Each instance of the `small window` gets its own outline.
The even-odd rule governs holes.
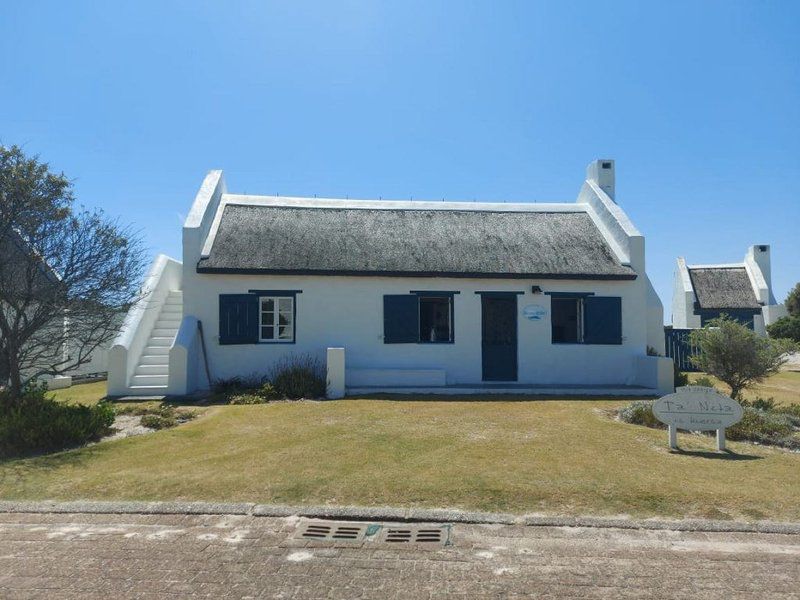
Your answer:
[[[583,300],[580,298],[552,298],[551,303],[552,343],[581,343],[583,340]]]
[[[419,342],[452,342],[453,338],[452,331],[452,297],[434,297],[420,296],[419,301]]]
[[[259,340],[263,342],[294,342],[294,297],[280,297],[262,296],[260,300],[260,333]]]

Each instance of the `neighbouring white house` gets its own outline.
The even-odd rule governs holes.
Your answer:
[[[186,394],[206,389],[212,380],[266,373],[286,355],[314,355],[326,365],[329,397],[371,392],[510,393],[635,395],[662,394],[672,390],[672,360],[651,354],[664,351],[663,308],[645,272],[645,240],[615,200],[615,165],[611,159],[591,162],[576,202],[539,204],[373,201],[241,195],[228,193],[221,171],[211,171],[203,182],[183,228],[183,261],[157,256],[146,282],[147,299],[131,310],[109,354],[109,394]]]
[[[672,325],[678,329],[692,329],[704,327],[710,320],[726,314],[753,329],[761,335],[766,335],[766,326],[787,314],[785,307],[776,302],[771,285],[770,245],[752,245],[748,250],[742,263],[687,265],[684,257],[678,257],[674,277],[672,311]]]

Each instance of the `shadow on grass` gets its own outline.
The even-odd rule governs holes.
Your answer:
[[[744,461],[760,460],[765,457],[754,455],[736,453],[730,450],[726,450],[722,452],[695,450],[688,450],[678,449],[676,450],[671,450],[670,454],[699,458],[719,460]]]

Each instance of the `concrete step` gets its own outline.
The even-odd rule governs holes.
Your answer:
[[[134,374],[131,378],[130,385],[131,387],[140,386],[145,386],[149,387],[156,386],[166,386],[168,383],[168,375],[150,375]]]
[[[174,338],[177,333],[177,328],[163,328],[155,327],[151,332],[151,337],[165,337],[174,339]]]
[[[148,347],[164,347],[169,348],[174,340],[174,336],[169,337],[159,336],[151,336],[148,342]]]
[[[170,346],[159,346],[149,345],[144,348],[143,355],[153,356],[156,355],[169,355]]]
[[[139,364],[142,365],[168,365],[169,361],[169,357],[168,354],[162,354],[150,355],[144,354],[140,357]]]
[[[176,331],[180,328],[181,318],[160,318],[155,322],[154,328],[161,329],[173,329]]]
[[[135,375],[162,375],[167,376],[169,369],[168,365],[162,364],[139,364],[135,370]]]
[[[131,385],[127,388],[132,391],[132,395],[139,397],[155,396],[163,398],[167,389],[167,385]]]

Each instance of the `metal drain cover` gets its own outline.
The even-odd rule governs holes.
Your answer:
[[[366,534],[368,525],[364,523],[341,522],[325,521],[307,521],[301,523],[295,533],[294,537],[300,539],[331,541],[358,541],[363,540]]]
[[[384,526],[382,530],[381,541],[392,544],[415,543],[446,545],[449,541],[449,526],[421,526],[412,525],[408,526]]]
[[[393,545],[414,544],[430,544],[442,546],[451,545],[451,525],[387,524],[354,522],[342,522],[322,520],[303,520],[299,524],[292,538],[311,541],[332,542],[359,542],[363,541],[384,543]]]

